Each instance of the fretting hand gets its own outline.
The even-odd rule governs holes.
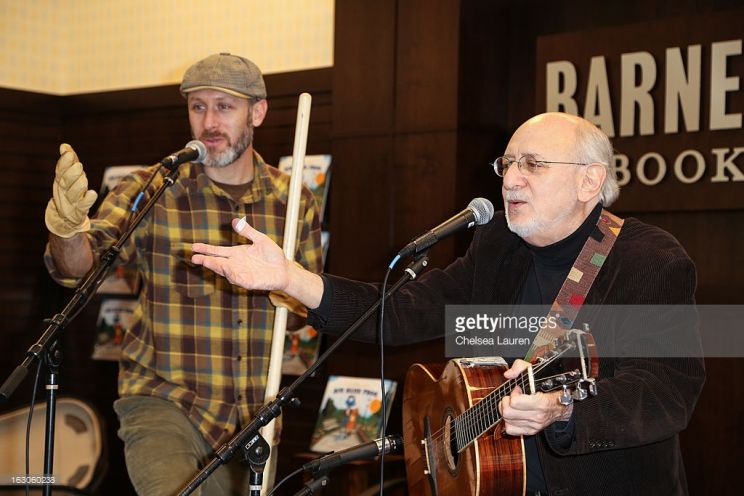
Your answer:
[[[548,393],[538,392],[534,394],[525,394],[518,385],[510,395],[503,398],[498,406],[504,420],[505,433],[512,435],[532,435],[537,434],[556,421],[565,421],[569,420],[573,410],[573,405],[566,406],[559,403],[560,390]],[[503,374],[506,379],[514,379],[527,369],[530,364],[523,360],[515,360],[511,367]]]

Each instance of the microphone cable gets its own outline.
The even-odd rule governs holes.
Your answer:
[[[385,295],[389,277],[393,266],[399,257],[396,257],[396,260],[388,266],[383,281],[381,289],[381,300],[378,325],[380,358],[380,378],[381,400],[382,405],[381,410],[382,419],[380,436],[383,440],[382,450],[380,456],[380,496],[383,496],[384,477],[385,447],[385,442],[387,419],[387,397],[385,387],[384,360],[385,359],[384,350],[384,321]]]
[[[158,168],[152,173],[146,182],[142,187],[135,198],[130,209],[128,218],[126,226],[128,226],[131,222],[136,212],[140,202],[144,196],[152,182],[155,177],[156,177],[163,167],[161,163]]]
[[[303,468],[301,466],[300,468],[291,473],[285,477],[278,483],[274,486],[267,496],[272,496],[279,487],[293,477],[303,472]]]
[[[30,490],[30,435],[34,410],[38,388],[41,369],[44,358],[40,356],[35,378],[31,401],[28,416],[26,429],[25,448],[25,466],[26,478],[24,486],[25,486],[25,492],[26,496],[29,496]],[[52,474],[44,474],[50,476]]]

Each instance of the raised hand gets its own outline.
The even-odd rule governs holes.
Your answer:
[[[60,155],[55,168],[55,177],[53,185],[53,196],[48,203],[45,215],[45,222],[48,230],[54,234],[63,238],[70,238],[79,232],[89,231],[90,225],[88,211],[97,198],[97,192],[88,189],[88,181],[82,165],[72,147],[67,144],[62,144],[59,149]]]
[[[193,253],[192,262],[205,267],[226,278],[230,283],[247,289],[266,290],[285,290],[289,282],[288,271],[292,264],[287,260],[281,248],[268,237],[251,226],[243,219],[233,219],[232,226],[236,232],[249,240],[250,244],[227,247],[223,247],[200,243],[194,243],[192,247]]]
[[[317,308],[321,301],[324,289],[323,282],[320,276],[304,269],[299,265],[287,260],[281,248],[271,239],[248,224],[244,218],[232,220],[233,229],[252,243],[230,247],[222,247],[200,243],[192,244],[193,255],[192,262],[205,267],[224,277],[231,283],[247,289],[282,291],[308,308]]]

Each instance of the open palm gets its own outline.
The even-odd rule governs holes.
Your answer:
[[[251,241],[250,244],[228,247],[223,247],[200,243],[192,244],[193,253],[192,262],[205,267],[226,278],[230,283],[247,289],[266,290],[284,290],[288,282],[287,266],[289,262],[286,258],[281,248],[271,239],[248,224],[242,219],[234,219],[232,223],[234,231]]]

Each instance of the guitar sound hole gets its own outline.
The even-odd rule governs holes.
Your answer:
[[[443,440],[443,450],[444,450],[448,468],[451,474],[455,476],[458,468],[459,458],[459,454],[457,446],[457,439],[452,420],[452,415],[448,414],[445,419],[443,429],[444,433]]]

